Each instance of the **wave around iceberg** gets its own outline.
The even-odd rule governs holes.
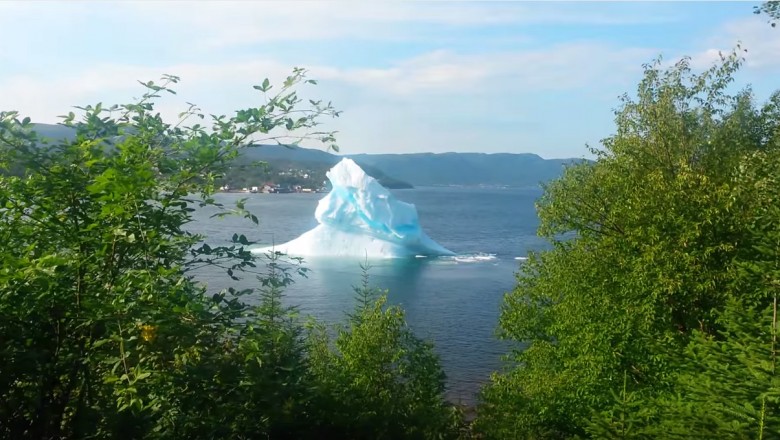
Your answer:
[[[421,228],[415,206],[395,199],[393,195],[373,178],[365,173],[352,159],[344,158],[325,174],[332,184],[332,189],[318,204],[314,214],[319,225],[289,242],[271,247],[253,249],[252,253],[266,253],[270,251],[278,251],[291,256],[319,257],[405,258],[419,256],[455,256],[453,252],[435,242]]]

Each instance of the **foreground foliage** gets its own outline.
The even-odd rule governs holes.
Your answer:
[[[764,14],[769,17],[769,22],[772,27],[777,27],[777,21],[780,20],[780,1],[775,0],[765,2],[758,6],[754,6],[754,14]]]
[[[366,267],[364,267],[364,284],[357,289],[356,306],[347,323],[335,327],[335,339],[331,340],[325,326],[314,326],[311,330],[310,348],[312,369],[327,399],[322,406],[329,409],[328,420],[321,430],[323,437],[343,436],[349,438],[382,439],[415,438],[427,439],[452,438],[459,428],[459,415],[452,406],[441,400],[445,378],[431,345],[415,337],[405,322],[403,310],[397,306],[385,307],[386,295],[369,287]],[[365,408],[358,413],[355,408]]]
[[[312,100],[305,109],[293,88],[309,81],[296,69],[278,93],[269,97],[270,81],[256,87],[264,104],[229,116],[211,116],[210,127],[187,123],[207,118],[192,106],[176,124],[166,124],[151,104],[179,78],[167,76],[161,86],[150,82],[140,103],[104,109],[100,104],[64,118],[77,132],[75,139],[41,140],[30,123],[13,112],[0,113],[0,385],[0,438],[455,438],[468,431],[480,438],[778,438],[780,427],[780,381],[778,377],[778,298],[780,291],[780,92],[757,106],[749,89],[730,94],[729,87],[742,59],[735,52],[702,74],[693,74],[686,59],[667,69],[659,62],[647,65],[635,99],[625,96],[616,114],[617,133],[606,139],[594,163],[574,165],[548,187],[539,203],[540,233],[553,241],[552,250],[532,255],[518,276],[517,288],[506,296],[500,322],[502,336],[528,345],[508,356],[507,370],[495,374],[483,391],[475,424],[464,428],[460,414],[443,400],[444,376],[431,345],[414,337],[400,308],[386,305],[386,297],[365,283],[357,289],[356,306],[342,324],[333,327],[300,319],[296,309],[285,304],[282,292],[302,268],[271,253],[262,263],[248,252],[249,238],[233,234],[231,245],[221,246],[187,230],[194,209],[207,206],[259,222],[242,204],[226,208],[212,198],[215,185],[241,148],[254,143],[313,138],[330,145],[334,134],[315,131],[321,117],[338,115],[331,107]],[[209,291],[194,275],[205,266],[222,268],[230,279],[257,276],[257,289]]]
[[[248,252],[248,238],[234,234],[230,246],[210,246],[207,239],[186,229],[196,207],[218,207],[218,215],[238,214],[257,224],[259,219],[239,202],[235,208],[224,207],[212,198],[215,183],[240,150],[250,144],[314,139],[332,147],[333,133],[315,131],[321,117],[338,116],[332,107],[312,100],[305,107],[294,89],[309,81],[302,70],[295,70],[275,95],[268,79],[256,87],[260,107],[241,110],[231,117],[212,115],[208,128],[198,122],[209,119],[193,106],[174,124],[165,123],[152,104],[179,79],[166,75],[162,84],[144,83],[147,92],[138,103],[108,108],[99,105],[81,108],[82,118],[67,114],[63,122],[77,131],[74,139],[47,140],[38,138],[33,125],[13,112],[0,113],[0,406],[0,438],[319,438],[322,428],[339,437],[388,438],[425,438],[433,431],[446,438],[452,413],[442,401],[442,371],[429,346],[413,338],[398,308],[385,308],[380,300],[364,306],[337,339],[334,353],[325,334],[309,335],[295,310],[283,304],[283,290],[299,269],[271,254],[263,265]],[[194,277],[202,266],[222,267],[230,278],[256,274],[258,289],[210,291]]]
[[[500,323],[504,337],[530,343],[525,351],[513,354],[509,371],[495,375],[484,392],[478,424],[492,438],[563,438],[567,437],[624,438],[666,436],[675,431],[685,438],[714,438],[727,434],[758,439],[760,432],[773,432],[780,415],[774,369],[776,320],[766,321],[766,311],[773,303],[779,274],[764,267],[777,264],[779,246],[765,241],[779,230],[775,181],[780,171],[780,93],[775,93],[765,105],[756,107],[749,89],[730,96],[726,90],[742,60],[735,52],[701,75],[692,73],[686,58],[665,71],[658,62],[647,66],[635,100],[626,96],[616,115],[617,133],[604,141],[604,150],[594,150],[597,162],[569,167],[561,179],[548,185],[538,207],[541,220],[540,233],[552,240],[555,249],[532,256],[519,275],[517,289],[506,297]],[[745,409],[742,417],[730,409],[734,405]],[[729,382],[719,375],[728,372]]]

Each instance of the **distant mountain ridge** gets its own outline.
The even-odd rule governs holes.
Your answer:
[[[352,158],[371,175],[371,169],[376,169],[388,176],[418,186],[470,186],[487,185],[520,187],[537,186],[560,176],[565,165],[583,159],[544,159],[535,154],[491,153],[423,153],[393,154],[355,154],[337,155],[322,150],[271,145],[245,150],[246,157],[255,160],[262,160],[270,162],[286,160],[304,163],[318,163],[334,164],[344,157]]]
[[[377,174],[388,180],[406,182],[416,186],[468,186],[487,185],[520,187],[537,186],[560,176],[565,165],[579,161],[584,159],[544,159],[535,154],[527,153],[415,153],[383,154],[350,154],[340,155],[317,149],[275,145],[264,145],[243,150],[242,158],[249,161],[265,161],[273,164],[334,165],[344,157],[349,157],[354,160],[370,174]],[[36,130],[43,136],[54,138],[66,138],[72,136],[72,130],[64,126],[45,124],[36,124]]]
[[[565,164],[573,163],[577,159],[544,159],[535,154],[493,153],[449,153],[373,154],[350,155],[357,162],[377,167],[389,175],[419,186],[458,185],[470,186],[481,185],[495,185],[521,187],[532,186],[555,179],[561,175]]]
[[[71,139],[75,138],[75,131],[73,128],[57,124],[32,124],[37,134],[41,137],[57,140],[66,139]]]

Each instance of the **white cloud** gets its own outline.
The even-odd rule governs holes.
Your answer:
[[[719,53],[727,54],[739,44],[748,51],[743,53],[745,60],[745,67],[749,69],[767,72],[776,72],[780,76],[780,29],[774,28],[768,25],[763,17],[753,17],[732,21],[727,23],[705,42],[705,48],[701,50],[692,57],[692,67],[700,69],[710,67],[713,63],[719,60]]]
[[[313,77],[321,80],[338,94],[357,95],[372,99],[398,98],[408,101],[423,101],[431,96],[441,95],[473,96],[522,92],[559,91],[587,87],[595,88],[605,81],[618,82],[628,80],[641,63],[653,54],[651,49],[624,49],[596,43],[570,43],[548,48],[490,54],[465,55],[450,51],[436,51],[411,58],[386,68],[340,68],[332,66],[306,65]],[[136,80],[158,79],[163,72],[180,76],[184,80],[178,87],[183,99],[194,100],[203,106],[214,105],[214,111],[223,112],[252,103],[247,98],[253,84],[259,84],[266,76],[277,82],[290,73],[291,67],[273,59],[213,64],[207,62],[160,66],[146,66],[127,64],[106,64],[86,67],[76,74],[53,76],[48,72],[37,74],[11,77],[0,83],[0,93],[6,106],[10,105],[37,119],[50,120],[55,112],[61,113],[67,106],[101,100],[126,100],[141,91]],[[338,105],[338,95],[333,98]]]
[[[348,152],[429,150],[540,151],[567,146],[578,152],[585,141],[595,142],[609,126],[611,97],[632,89],[641,74],[641,65],[660,53],[660,49],[632,46],[618,39],[611,42],[561,37],[559,44],[527,39],[527,24],[587,24],[604,26],[633,23],[658,23],[676,19],[657,12],[643,13],[642,5],[630,8],[535,3],[291,2],[134,2],[0,3],[0,37],[32,38],[39,49],[83,56],[77,61],[48,69],[28,67],[5,71],[0,63],[0,104],[3,109],[16,109],[38,121],[52,122],[75,104],[127,102],[142,92],[135,80],[155,79],[165,72],[183,77],[178,96],[166,98],[159,108],[169,117],[186,107],[185,101],[197,102],[206,112],[223,113],[253,104],[261,97],[250,87],[268,76],[276,83],[294,67],[284,59],[299,59],[322,84],[312,92],[346,111],[341,119],[322,128],[342,130],[342,145]],[[727,25],[703,45],[694,62],[709,64],[719,48],[728,50],[740,38],[749,50],[748,67],[769,72],[780,64],[780,32],[762,23],[744,19]],[[399,42],[377,46],[399,51],[367,61],[346,52],[331,63],[306,54],[307,43],[336,42],[348,52],[352,42]],[[27,46],[20,43],[14,54],[16,61],[29,59]],[[94,40],[78,44],[93,28]],[[114,48],[139,49],[131,56]],[[24,29],[30,17],[36,17],[34,28]],[[39,30],[50,27],[57,30],[37,37]],[[560,150],[547,156],[578,155]],[[36,50],[36,61],[47,58]],[[506,38],[507,44],[488,44]]]
[[[587,5],[568,4],[564,7],[557,3],[475,2],[423,2],[349,1],[345,2],[297,1],[275,2],[261,1],[140,1],[100,3],[92,2],[42,2],[18,3],[9,8],[16,17],[35,17],[38,22],[55,22],[65,16],[79,15],[91,18],[93,24],[98,20],[129,30],[134,28],[158,32],[163,40],[167,35],[191,42],[194,46],[215,48],[245,44],[358,38],[372,40],[400,40],[430,37],[428,26],[459,27],[489,27],[499,25],[560,24],[622,25],[671,22],[679,18],[667,13],[631,11]]]
[[[560,90],[597,86],[605,81],[620,81],[628,78],[639,69],[639,65],[655,53],[653,49],[620,48],[605,44],[584,42],[562,44],[542,49],[534,49],[497,53],[464,55],[449,51],[438,51],[411,58],[386,69],[376,69],[332,70],[327,72],[332,76],[352,83],[402,96],[423,93],[457,93],[461,95],[470,95],[489,92]]]
[[[476,55],[447,51],[435,51],[402,61],[383,69],[359,67],[349,68],[309,64],[312,78],[320,79],[320,86],[303,93],[308,97],[332,100],[337,108],[345,110],[341,119],[326,122],[324,129],[341,131],[340,142],[346,152],[380,151],[384,152],[433,151],[544,151],[539,142],[546,119],[573,118],[584,120],[567,101],[542,106],[537,100],[547,92],[551,99],[562,94],[605,93],[620,94],[634,80],[640,63],[654,52],[643,49],[624,49],[597,43],[571,43],[540,49]],[[195,102],[207,112],[220,114],[255,104],[262,97],[250,87],[267,76],[276,84],[290,73],[290,66],[270,58],[228,63],[196,63],[154,66],[123,64],[106,64],[86,67],[76,74],[53,76],[45,72],[35,76],[16,76],[0,83],[4,108],[16,109],[36,121],[55,122],[57,115],[67,113],[72,106],[101,102],[108,104],[127,102],[142,92],[136,80],[156,79],[165,72],[183,77],[176,96],[167,96],[158,109],[170,120],[186,107],[185,101]],[[572,129],[570,134],[556,134],[557,140],[579,151],[585,140],[579,130]],[[547,153],[546,156],[575,155],[580,153]],[[504,129],[494,128],[495,123],[503,123]],[[553,115],[548,109],[559,107]]]
[[[155,67],[127,64],[107,64],[88,66],[73,74],[53,75],[49,72],[42,72],[36,75],[18,75],[7,78],[0,83],[0,94],[3,98],[4,109],[14,109],[38,121],[54,122],[56,116],[65,113],[73,106],[101,102],[108,104],[132,102],[133,98],[142,94],[145,89],[137,82],[151,80],[159,83],[159,79],[164,73],[182,77],[182,82],[173,87],[179,92],[177,96],[166,97],[171,117],[186,106],[185,101],[194,101],[209,111],[209,105],[214,106],[213,112],[225,112],[251,103],[248,94],[253,84],[260,84],[266,76],[279,84],[292,68],[272,60],[261,60],[243,63],[229,64],[181,64]],[[229,95],[230,99],[224,99],[225,94]],[[179,105],[175,109],[170,105]]]

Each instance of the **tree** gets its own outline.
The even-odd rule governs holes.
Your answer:
[[[275,406],[285,403],[256,400],[258,389],[264,393],[287,392],[287,380],[277,375],[294,365],[287,378],[298,379],[298,337],[287,323],[288,312],[278,308],[273,292],[265,296],[259,310],[243,301],[252,291],[227,290],[213,294],[193,278],[193,271],[204,265],[222,266],[233,279],[242,271],[255,271],[256,263],[246,247],[252,243],[244,236],[233,235],[234,245],[211,247],[185,228],[197,206],[214,206],[229,211],[212,198],[216,181],[239,150],[255,142],[293,142],[305,138],[332,144],[333,133],[314,131],[321,118],[339,115],[330,105],[313,101],[303,108],[295,88],[309,81],[304,70],[297,68],[275,95],[268,79],[256,87],[260,106],[237,111],[233,117],[211,115],[208,127],[198,122],[207,118],[193,105],[173,124],[165,123],[153,104],[180,79],[166,75],[161,83],[141,83],[147,91],[139,102],[106,108],[100,105],[80,107],[81,119],[71,112],[62,122],[76,131],[75,139],[45,140],[37,136],[29,118],[21,119],[15,111],[0,114],[0,291],[0,436],[14,438],[117,437],[121,438],[225,435],[244,438],[272,434],[276,426],[285,426],[291,417]],[[258,219],[239,204],[231,211],[258,223]],[[246,385],[254,390],[236,394],[232,385]],[[260,273],[265,281],[279,279],[279,273]],[[216,425],[222,415],[236,423]],[[199,433],[200,421],[211,423],[208,430]],[[217,395],[224,407],[212,408]],[[251,395],[251,403],[235,398]]]
[[[238,111],[234,116],[212,116],[209,128],[198,123],[207,118],[193,105],[172,125],[154,111],[154,102],[180,80],[166,75],[162,84],[142,83],[147,91],[138,103],[105,108],[100,104],[81,108],[81,121],[71,112],[63,122],[76,131],[73,138],[47,140],[37,136],[34,125],[14,112],[0,113],[0,348],[0,438],[322,438],[324,432],[336,438],[431,438],[455,436],[459,414],[443,400],[444,375],[430,344],[416,338],[406,324],[400,307],[385,307],[385,298],[376,299],[367,279],[358,293],[363,297],[349,321],[332,342],[324,326],[313,322],[308,333],[295,308],[286,304],[283,291],[296,275],[306,274],[298,261],[271,252],[263,265],[247,248],[253,244],[245,235],[233,234],[231,246],[211,246],[205,236],[189,231],[193,211],[205,207],[218,208],[215,217],[237,214],[257,224],[260,220],[239,201],[234,208],[224,206],[212,197],[216,186],[242,149],[271,140],[284,144],[313,138],[335,149],[333,133],[316,131],[322,117],[339,116],[330,104],[313,101],[303,107],[295,89],[308,82],[305,71],[296,69],[275,95],[268,79],[258,86],[262,105]],[[257,276],[256,289],[209,291],[195,276],[205,266],[222,268],[233,281],[250,274]]]
[[[772,27],[776,27],[777,23],[777,20],[780,20],[780,1],[774,0],[765,2],[759,6],[754,6],[754,13],[758,15],[762,14],[766,14],[769,18],[769,22]]]
[[[646,431],[650,434],[662,435],[668,438],[724,438],[763,439],[776,438],[780,428],[780,379],[776,371],[776,332],[777,324],[776,311],[772,305],[759,308],[732,299],[719,319],[723,326],[716,335],[708,335],[698,331],[682,355],[681,372],[676,379],[675,387],[677,394],[664,397],[658,403],[660,410],[658,416]]]
[[[751,213],[752,221],[747,225],[755,239],[752,257],[737,263],[738,288],[742,294],[729,299],[724,311],[717,317],[718,329],[713,335],[697,331],[682,354],[679,364],[681,373],[676,378],[676,394],[659,400],[660,416],[652,422],[656,433],[665,433],[666,437],[689,438],[693,437],[776,438],[780,428],[780,378],[777,373],[778,361],[778,297],[780,293],[780,209],[777,204],[776,190],[780,173],[780,152],[775,148],[769,151],[758,152],[745,159],[738,177],[744,188],[756,202]]]
[[[201,354],[201,360],[188,368],[186,387],[177,391],[176,399],[179,403],[170,436],[177,438],[218,438],[229,437],[252,438],[261,435],[268,438],[317,438],[316,420],[312,418],[312,403],[316,385],[309,371],[302,323],[297,319],[297,308],[283,305],[283,289],[294,280],[288,266],[281,263],[281,254],[268,254],[267,275],[258,278],[260,285],[256,292],[259,300],[257,305],[246,310],[242,323],[233,323],[231,330],[231,338],[218,348],[221,352]],[[225,298],[224,292],[218,294],[221,300]],[[203,355],[209,355],[212,359],[204,360]]]
[[[324,437],[337,436],[356,439],[416,439],[457,438],[460,418],[455,408],[444,401],[443,397],[445,377],[431,344],[418,339],[407,326],[402,308],[395,306],[386,306],[386,295],[368,286],[368,265],[363,265],[363,285],[356,289],[356,306],[345,325],[337,326],[335,340],[331,339],[327,328],[321,325],[311,327],[311,366],[321,393],[320,408],[328,408],[328,416],[324,418],[320,431]]]
[[[732,298],[746,295],[738,267],[753,258],[756,239],[750,228],[763,198],[740,178],[752,155],[778,148],[778,93],[762,108],[756,108],[749,89],[730,96],[726,91],[742,61],[736,51],[702,74],[692,73],[687,58],[664,70],[660,61],[647,65],[635,99],[625,96],[616,114],[617,133],[603,141],[604,150],[593,149],[596,163],[570,166],[560,179],[549,184],[539,202],[540,234],[552,240],[553,250],[532,255],[520,271],[516,289],[505,297],[499,325],[503,337],[528,344],[526,349],[511,353],[507,371],[496,374],[483,392],[477,424],[490,438],[555,438],[620,432],[621,438],[644,434],[660,410],[654,402],[676,391],[679,358],[695,334],[715,334],[723,328],[717,318]]]

